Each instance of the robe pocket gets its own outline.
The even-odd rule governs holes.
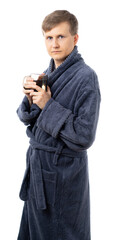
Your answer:
[[[55,202],[56,188],[56,183],[57,177],[55,172],[51,172],[44,170],[42,170],[43,178],[43,183],[45,196],[46,198],[46,202],[51,205],[54,206]]]
[[[41,170],[37,170],[34,174],[34,180],[33,185],[35,197],[37,201],[37,205],[40,206],[42,201],[43,201],[44,196],[45,198],[46,205],[47,204],[54,206],[55,202],[56,183],[56,181],[57,177],[55,172],[50,172],[43,169]]]

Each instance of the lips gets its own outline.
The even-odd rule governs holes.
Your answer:
[[[52,51],[52,53],[60,53],[62,51]]]

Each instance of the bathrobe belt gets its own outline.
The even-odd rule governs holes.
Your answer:
[[[78,152],[77,153],[69,149],[65,148],[64,149],[64,144],[62,144],[56,148],[57,147],[52,147],[38,143],[32,135],[30,136],[32,137],[30,140],[30,147],[32,150],[32,154],[30,158],[30,160],[26,169],[25,173],[21,187],[20,192],[20,197],[23,201],[27,201],[29,199],[29,195],[30,177],[30,170],[31,168],[32,179],[34,191],[35,201],[36,199],[36,205],[38,209],[40,209],[45,210],[47,207],[47,203],[44,191],[44,185],[42,173],[41,164],[42,159],[40,159],[39,152],[39,150],[41,150],[49,152],[54,153],[54,155],[53,162],[56,166],[58,162],[58,156],[59,158],[60,154],[64,155],[68,157],[82,157],[86,156],[86,151]],[[39,179],[37,179],[37,177],[39,174]],[[38,159],[38,161],[34,161],[37,159]],[[37,163],[37,167],[36,165]]]

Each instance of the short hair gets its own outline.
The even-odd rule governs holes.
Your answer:
[[[68,22],[70,26],[70,31],[71,35],[73,35],[77,34],[78,30],[78,21],[75,15],[71,14],[69,11],[65,10],[57,10],[53,12],[46,16],[42,23],[42,30],[45,32],[49,31],[57,25],[63,22]]]

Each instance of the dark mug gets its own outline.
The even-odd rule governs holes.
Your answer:
[[[42,74],[38,74],[33,73],[29,75],[31,76],[30,77],[34,80],[35,83],[36,81],[36,85],[37,85],[46,91],[47,91],[47,85],[48,75]],[[23,85],[26,81],[26,78],[28,77],[24,77],[23,81]],[[30,89],[28,88],[28,90],[32,90]],[[27,89],[26,87],[25,89]],[[36,91],[35,89],[34,91]]]
[[[37,85],[46,91],[47,91],[47,85],[48,75],[36,74],[31,74],[31,76],[34,80],[35,83],[36,81],[36,85]]]

